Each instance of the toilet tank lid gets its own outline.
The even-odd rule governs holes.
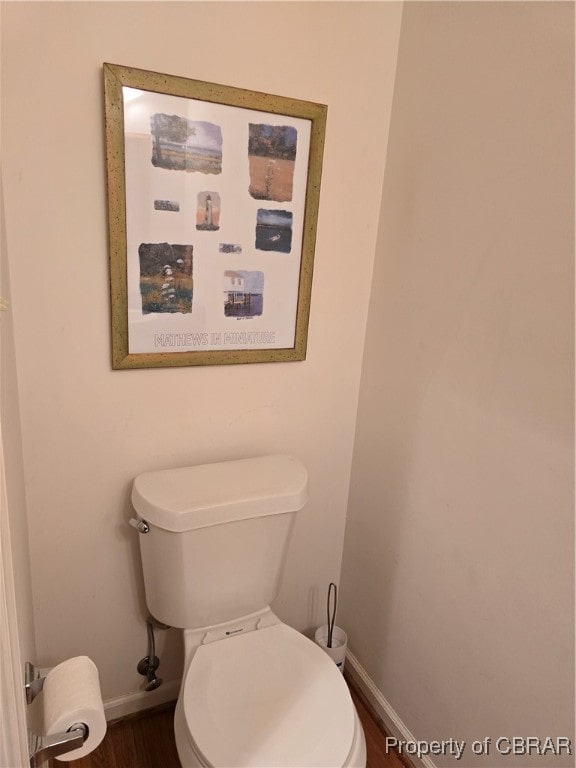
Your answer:
[[[284,455],[272,455],[260,457],[143,473],[135,478],[132,491],[132,503],[137,513],[149,523],[168,531],[180,532],[249,518],[300,510],[307,501],[307,471],[303,464],[295,457]]]

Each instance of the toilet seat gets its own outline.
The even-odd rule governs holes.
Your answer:
[[[181,692],[181,703],[185,718],[188,740],[201,764],[231,768],[330,768],[345,766],[355,738],[356,716],[350,695],[340,673],[327,655],[317,646],[294,629],[281,623],[200,646],[191,661]]]

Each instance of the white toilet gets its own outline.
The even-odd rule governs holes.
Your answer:
[[[268,606],[276,596],[294,514],[307,501],[307,474],[303,464],[293,457],[277,455],[236,461],[145,473],[135,478],[131,500],[138,515],[147,604],[155,619],[184,630],[185,668],[175,714],[175,736],[180,761],[184,767],[245,768],[364,768],[367,760],[364,733],[343,677],[326,653],[305,636],[281,622]]]

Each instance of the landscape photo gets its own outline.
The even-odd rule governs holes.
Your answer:
[[[163,200],[155,199],[154,202],[154,209],[160,211],[180,212],[180,205],[178,201]]]
[[[157,113],[151,116],[152,157],[151,161],[154,166],[162,169],[209,174],[220,174],[222,170],[222,134],[220,126],[207,122],[190,120],[182,116]]]
[[[193,261],[193,246],[164,243],[142,243],[138,250],[140,265],[140,290],[143,314],[158,313],[192,313],[193,285],[192,267]]]
[[[224,253],[231,254],[229,253],[238,254],[242,254],[242,245],[235,243],[219,243],[219,252]]]
[[[249,132],[248,153],[250,178],[249,193],[254,199],[282,202],[292,201],[293,193],[293,181],[297,142],[297,130],[291,126],[272,126],[264,124],[249,124]]]
[[[276,210],[258,209],[257,214],[255,247],[260,250],[269,251],[274,251],[284,253],[290,253],[291,249],[292,235],[292,213],[284,210]]]

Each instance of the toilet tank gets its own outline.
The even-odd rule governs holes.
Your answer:
[[[307,499],[307,471],[299,460],[291,456],[275,455],[255,458],[143,473],[133,481],[132,502],[139,518],[148,524],[149,531],[139,535],[147,604],[152,615],[161,622],[180,628],[197,628],[230,621],[266,608],[277,594],[294,513],[303,507]]]

